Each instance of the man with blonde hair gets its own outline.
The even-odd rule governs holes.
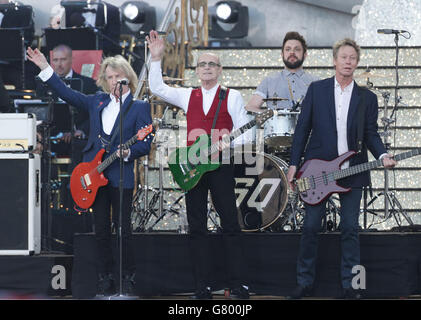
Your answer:
[[[342,168],[368,162],[367,149],[371,152],[375,158],[382,158],[384,167],[392,167],[396,165],[396,161],[388,155],[377,130],[378,105],[377,96],[370,91],[357,85],[353,79],[353,75],[358,65],[360,58],[360,47],[351,39],[345,39],[336,43],[333,48],[333,62],[335,70],[335,76],[330,78],[314,82],[310,86],[302,105],[302,110],[299,117],[292,144],[290,165],[287,176],[290,187],[294,189],[294,178],[303,155],[305,160],[316,159],[330,161],[351,150],[358,151],[357,155],[342,164]],[[360,247],[358,234],[360,205],[362,194],[362,187],[369,184],[369,172],[363,172],[337,181],[340,186],[350,188],[349,192],[339,194],[341,207],[340,220],[342,258],[341,263],[341,283],[343,291],[341,297],[347,299],[361,299],[361,292],[352,287],[353,267],[360,265]],[[289,298],[298,299],[311,294],[315,278],[318,241],[318,233],[321,228],[322,217],[326,214],[326,199],[317,205],[306,205],[299,252],[297,262],[297,286]]]
[[[57,94],[63,100],[77,108],[88,112],[90,120],[90,131],[88,141],[84,151],[83,162],[91,162],[101,149],[106,149],[105,158],[119,149],[120,135],[119,137],[120,98],[122,102],[122,113],[124,120],[122,129],[124,142],[130,139],[142,128],[152,123],[149,104],[143,101],[133,100],[133,94],[136,88],[136,75],[126,60],[122,56],[108,57],[103,61],[97,83],[105,91],[90,95],[86,95],[68,88],[53,71],[45,57],[39,50],[28,48],[27,52],[29,60],[36,64],[41,70],[39,77],[49,85]],[[112,219],[118,231],[119,227],[119,194],[120,170],[118,161],[112,163],[103,173],[109,181],[107,185],[99,189],[93,206],[98,255],[98,295],[111,295],[116,292],[113,274],[115,264],[112,257],[111,240],[111,222],[110,215],[112,207],[113,211]],[[134,265],[133,250],[130,244],[131,236],[131,227],[130,216],[133,190],[134,186],[134,160],[149,153],[151,139],[135,142],[129,149],[123,149],[124,162],[122,220],[123,260],[123,279],[122,294],[133,294],[134,276]],[[129,85],[122,85],[122,93],[120,97],[119,82],[122,78],[130,81]]]

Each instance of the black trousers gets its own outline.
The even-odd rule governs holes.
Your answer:
[[[186,194],[186,205],[189,228],[190,248],[194,271],[196,279],[196,288],[199,289],[210,285],[210,278],[211,263],[213,254],[210,250],[207,226],[207,215],[208,191],[210,190],[213,203],[218,214],[219,214],[223,231],[223,247],[226,264],[229,288],[234,288],[244,283],[244,275],[243,271],[244,265],[243,250],[241,238],[241,230],[238,221],[234,190],[235,184],[233,171],[234,169],[232,165],[223,165],[215,171],[206,173],[195,187]]]
[[[115,266],[119,266],[119,260],[114,261],[111,240],[111,220],[114,224],[117,233],[119,229],[119,201],[120,199],[119,188],[115,188],[109,185],[99,188],[96,199],[93,206],[95,231],[96,236],[98,259],[97,269],[98,273],[112,273]],[[124,274],[131,274],[135,271],[133,249],[131,241],[131,218],[130,220],[133,189],[123,189],[122,240],[122,269]],[[112,217],[111,214],[111,207],[112,209]]]

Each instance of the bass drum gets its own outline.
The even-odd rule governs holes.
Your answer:
[[[285,172],[288,170],[288,164],[280,158],[269,154],[243,151],[243,153],[234,155],[234,169],[236,201],[238,212],[239,223],[242,230],[251,232],[264,230],[273,224],[278,218],[282,216],[288,201],[288,186]]]

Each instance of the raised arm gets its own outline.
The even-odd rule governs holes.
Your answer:
[[[45,56],[37,49],[33,50],[32,48],[28,47],[27,51],[27,55],[28,59],[40,68],[41,70],[42,71],[49,67],[49,64]]]
[[[160,61],[163,57],[165,50],[165,42],[163,38],[159,37],[158,32],[152,30],[149,36],[146,36],[146,38],[150,52],[152,61]]]
[[[29,47],[27,50],[28,59],[36,65],[41,69],[40,78],[45,82],[56,92],[59,97],[74,107],[82,109],[88,112],[89,106],[89,98],[85,95],[66,86],[61,80],[54,72],[43,53],[42,53],[37,49],[33,50]]]
[[[151,63],[149,73],[149,84],[151,92],[165,101],[181,108],[185,111],[187,111],[188,103],[191,91],[191,88],[174,88],[165,84],[162,78],[161,62],[165,49],[165,41],[159,36],[157,32],[152,30],[149,36],[146,37],[151,56]]]

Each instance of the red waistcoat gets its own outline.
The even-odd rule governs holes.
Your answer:
[[[186,115],[187,121],[187,144],[188,146],[192,145],[198,136],[205,133],[210,135],[213,122],[219,101],[219,94],[221,87],[219,86],[216,93],[211,107],[207,115],[204,114],[203,107],[203,97],[201,88],[195,89],[192,90],[189,102],[188,110]],[[219,133],[229,134],[231,131],[233,126],[232,119],[228,111],[227,104],[229,92],[227,88],[227,94],[221,105],[214,131],[213,138],[218,138],[219,140],[223,137]],[[201,130],[194,130],[196,129],[203,129]],[[216,142],[218,140],[211,140]]]

